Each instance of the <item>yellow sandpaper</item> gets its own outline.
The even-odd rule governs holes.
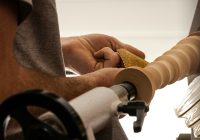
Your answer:
[[[125,49],[118,49],[117,51],[122,61],[123,65],[122,67],[128,68],[126,67],[136,66],[144,68],[148,63],[148,62],[134,54]]]

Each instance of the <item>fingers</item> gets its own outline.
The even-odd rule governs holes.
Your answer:
[[[119,65],[120,61],[121,61],[119,56],[117,52],[114,52],[111,48],[107,47],[105,47],[100,50],[94,53],[94,57],[100,61],[104,62],[103,63],[103,67],[105,68],[106,67],[117,67]]]
[[[126,49],[132,53],[144,59],[145,57],[145,56],[144,52],[143,52],[136,48],[130,45],[122,43],[122,45],[120,45],[120,48],[122,48]]]
[[[144,51],[143,53],[141,50],[140,50],[128,44],[123,43],[117,39],[113,37],[110,37],[110,41],[113,49],[116,51],[116,50],[121,48],[125,49],[134,54],[144,59],[145,57]]]
[[[101,45],[101,49],[102,48],[106,45],[104,44],[104,46],[102,46],[104,42],[105,43],[107,43],[107,45],[106,46],[110,48],[114,51],[116,52],[116,50],[122,48],[126,49],[132,53],[144,59],[145,57],[144,51],[143,53],[141,50],[140,50],[128,44],[123,43],[114,37],[106,35],[100,34],[96,34],[95,37],[96,35],[96,40],[100,41],[97,44]]]
[[[88,34],[90,35],[85,35],[81,37],[83,38],[89,42],[89,45],[90,43],[95,51],[100,50],[106,46],[110,48],[111,48],[115,53],[117,48],[118,49],[122,48],[126,49],[132,53],[142,58],[145,58],[145,54],[143,52],[136,48],[132,46],[121,42],[117,39],[114,37],[102,34]]]

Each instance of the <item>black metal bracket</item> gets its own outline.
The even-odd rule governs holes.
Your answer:
[[[121,103],[118,107],[118,111],[120,112],[129,114],[131,116],[136,116],[137,120],[134,122],[133,127],[134,132],[140,132],[142,129],[143,124],[144,120],[145,117],[147,112],[149,111],[149,107],[146,105],[144,101],[136,100],[132,101],[130,101],[126,103]]]

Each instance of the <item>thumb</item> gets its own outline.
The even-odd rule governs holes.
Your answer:
[[[120,62],[120,57],[117,52],[114,52],[111,48],[107,47],[105,47],[103,48],[98,51],[94,53],[94,57],[97,59],[100,59],[102,63],[103,60],[104,66],[105,67],[114,67],[118,66],[118,65]]]

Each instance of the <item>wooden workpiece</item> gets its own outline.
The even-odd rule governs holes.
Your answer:
[[[200,32],[196,32],[178,42],[175,47],[166,52],[161,56],[157,58],[151,63],[149,63],[145,68],[135,67],[137,66],[127,68],[119,73],[117,77],[116,78],[116,84],[118,84],[126,81],[131,83],[135,86],[137,90],[137,94],[136,99],[140,99],[144,100],[147,104],[150,104],[155,92],[155,90],[162,88],[169,84],[171,84],[175,82],[184,78],[185,77],[195,73],[199,72],[200,54]]]

